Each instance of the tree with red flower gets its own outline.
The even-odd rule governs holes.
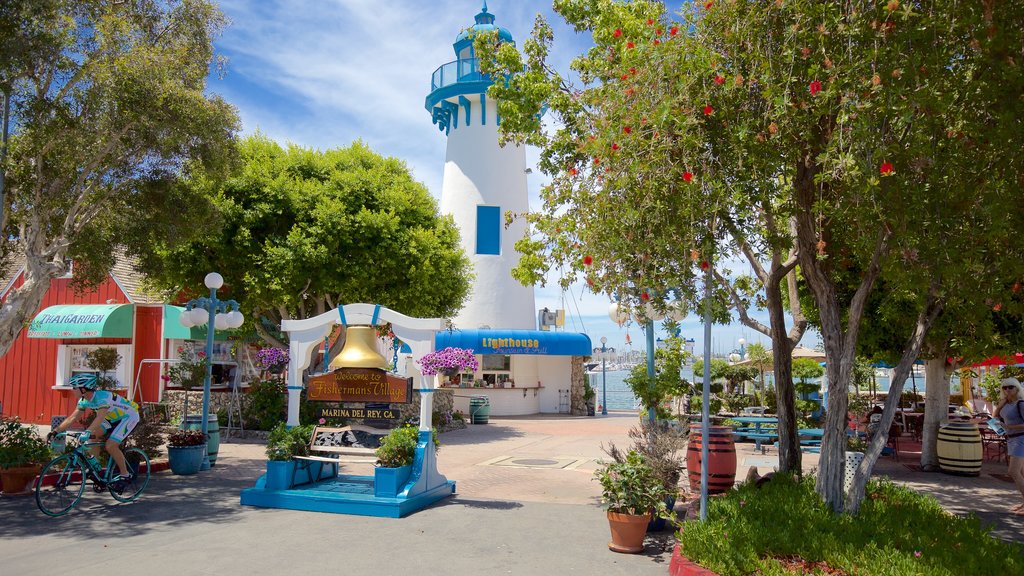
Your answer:
[[[810,94],[813,96],[817,95],[822,89],[822,83],[818,80],[814,80],[810,82],[809,87]]]

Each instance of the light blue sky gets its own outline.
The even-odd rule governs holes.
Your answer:
[[[238,107],[245,134],[258,130],[277,141],[322,149],[344,146],[359,138],[379,153],[403,159],[436,198],[440,194],[446,142],[423,107],[434,69],[455,59],[452,44],[459,31],[471,25],[482,3],[478,0],[388,0],[221,0],[220,5],[232,23],[217,43],[218,51],[229,59],[224,78],[211,77],[210,88]],[[564,295],[553,281],[546,288],[536,288],[537,307],[566,308],[567,330],[588,332],[597,347],[601,336],[608,337],[608,345],[623,349],[627,332],[638,350],[643,348],[643,332],[635,325],[619,328],[607,317],[607,298],[585,293],[580,285]],[[541,12],[554,26],[553,65],[566,72],[569,60],[590,44],[589,37],[577,35],[551,12],[550,0],[490,0],[487,5],[497,24],[509,29],[518,43],[529,35],[536,15]],[[727,354],[740,338],[768,343],[768,338],[736,323],[713,327],[713,351]],[[703,348],[703,328],[693,314],[682,323],[684,336],[696,339],[697,351]],[[536,170],[528,179],[531,207],[539,206],[538,191],[547,180]],[[528,165],[535,165],[537,150],[527,150]],[[813,347],[816,336],[808,334],[802,344]],[[747,270],[746,265],[735,263],[733,270]],[[753,314],[767,324],[768,314]]]

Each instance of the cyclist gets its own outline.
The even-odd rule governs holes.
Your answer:
[[[48,439],[52,439],[57,433],[66,430],[83,415],[86,409],[94,410],[96,415],[85,432],[80,435],[79,442],[84,444],[93,436],[99,437],[109,433],[104,447],[118,466],[119,475],[110,481],[122,485],[131,479],[131,473],[128,468],[120,444],[135,427],[139,421],[138,405],[131,401],[109,391],[99,390],[96,375],[84,373],[73,376],[69,383],[80,395],[75,412],[50,432]],[[99,456],[99,445],[89,449],[93,456]]]

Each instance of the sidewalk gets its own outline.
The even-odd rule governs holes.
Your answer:
[[[265,467],[264,446],[256,443],[223,442],[217,464],[211,471],[184,477],[165,472],[154,475],[147,493],[136,504],[118,505],[107,495],[88,492],[79,507],[65,518],[50,519],[39,513],[32,498],[0,498],[0,552],[5,574],[43,574],[62,566],[76,565],[78,575],[109,574],[112,563],[145,569],[151,575],[317,573],[325,570],[351,574],[437,573],[446,575],[479,574],[666,574],[674,538],[670,532],[648,538],[645,554],[633,556],[608,551],[608,525],[599,504],[600,487],[590,477],[603,453],[599,445],[612,441],[621,447],[629,444],[626,432],[636,420],[635,414],[612,414],[606,417],[541,416],[491,419],[491,423],[440,435],[439,471],[457,482],[457,495],[401,520],[253,508],[239,505],[239,491],[252,486]],[[1024,528],[998,512],[1001,501],[1012,495],[1012,485],[988,476],[969,478],[914,472],[886,457],[879,463],[878,471],[934,495],[951,511],[984,509],[983,521],[995,523],[997,536],[1021,539]],[[737,445],[740,480],[753,465],[764,475],[776,464],[778,455],[754,453],[752,444]],[[805,454],[806,471],[817,465],[817,455]],[[346,471],[365,474],[368,465],[347,465]]]

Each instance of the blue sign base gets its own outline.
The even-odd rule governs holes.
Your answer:
[[[370,516],[399,518],[426,507],[456,492],[455,481],[450,481],[436,470],[436,457],[430,432],[420,431],[411,475],[400,492],[394,497],[375,496],[374,477],[341,474],[336,477],[285,489],[274,490],[266,488],[266,476],[261,476],[254,487],[241,491],[240,504],[260,507]]]

